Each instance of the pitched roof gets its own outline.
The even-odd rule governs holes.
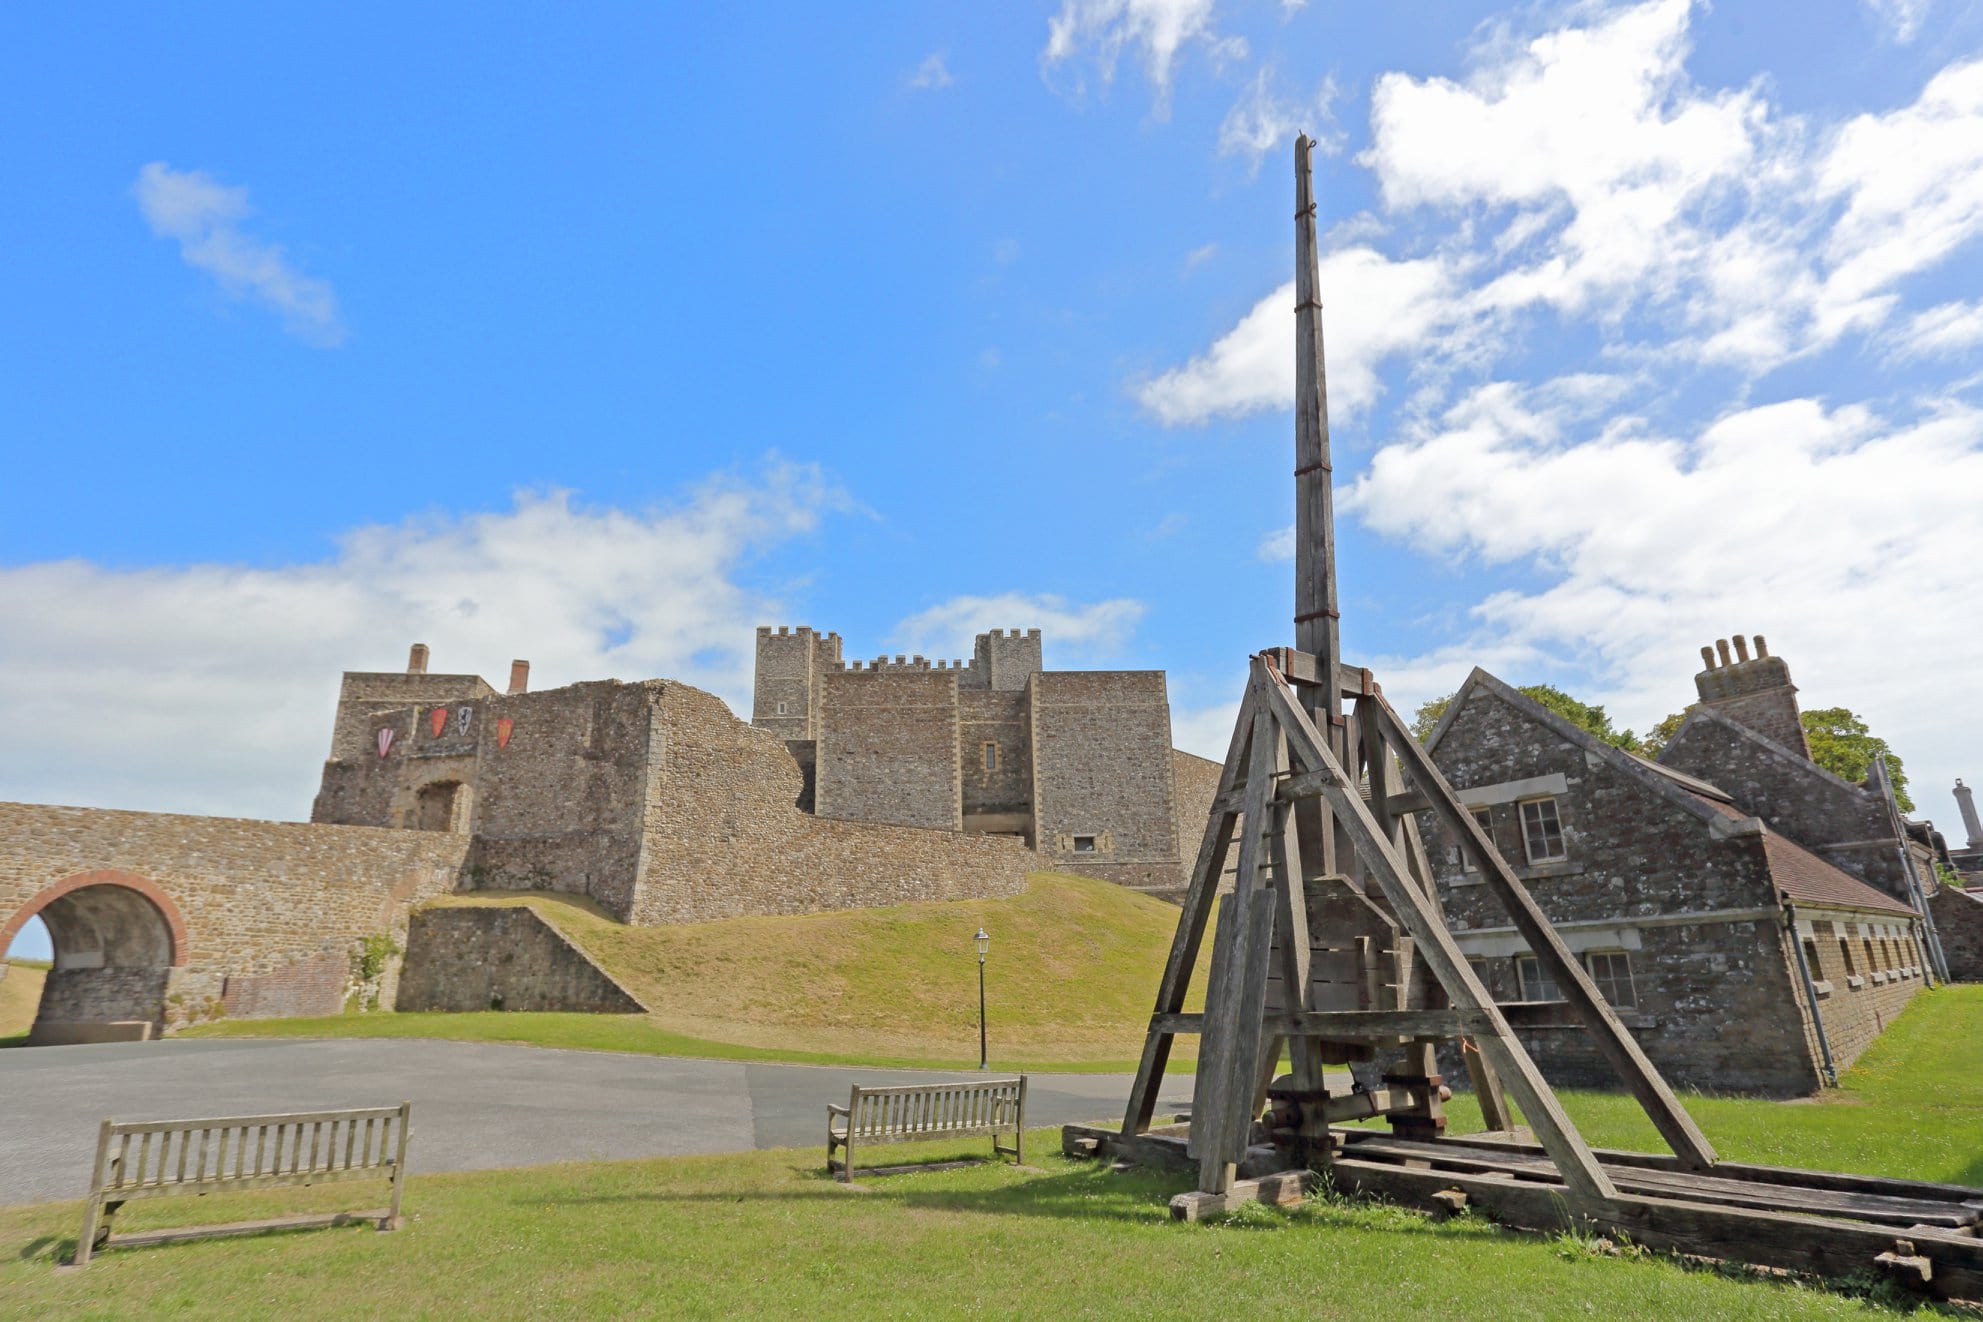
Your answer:
[[[1911,907],[1847,873],[1774,831],[1765,834],[1765,849],[1774,882],[1783,897],[1793,903],[1826,907],[1883,911],[1913,918],[1916,914]]]

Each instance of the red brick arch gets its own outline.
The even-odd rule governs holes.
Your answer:
[[[33,897],[0,928],[0,956],[6,950],[25,923],[54,901],[74,891],[96,885],[117,885],[135,891],[144,896],[157,909],[168,925],[172,949],[171,966],[180,967],[187,965],[189,954],[188,932],[183,918],[177,907],[157,883],[136,874],[116,869],[100,869],[73,875],[45,888]]]

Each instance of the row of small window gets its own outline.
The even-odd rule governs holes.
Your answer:
[[[1858,976],[1863,972],[1889,972],[1913,965],[1907,946],[1898,937],[1869,935],[1860,937],[1857,942],[1862,959],[1855,959],[1854,944],[1841,925],[1834,923],[1834,930],[1839,933],[1836,939],[1844,974],[1849,978]],[[1806,936],[1801,939],[1811,978],[1822,981],[1826,980],[1819,956],[1819,945],[1815,936]]]
[[[1519,801],[1517,806],[1527,861],[1532,864],[1561,861],[1568,857],[1556,798],[1552,796]],[[1491,843],[1494,839],[1492,810],[1486,806],[1470,810],[1475,821]],[[1472,871],[1472,865],[1469,860],[1465,865]]]
[[[1598,950],[1583,953],[1582,960],[1587,973],[1608,1002],[1615,1008],[1633,1008],[1636,1000],[1628,953],[1622,950]],[[1526,1002],[1561,1001],[1565,999],[1549,971],[1532,955],[1514,956],[1514,969],[1519,1001]],[[1474,972],[1485,984],[1488,980],[1488,965],[1486,960],[1471,960]]]

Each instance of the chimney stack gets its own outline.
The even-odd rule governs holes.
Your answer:
[[[423,643],[414,643],[411,648],[407,668],[407,674],[427,674],[429,654],[428,646]]]
[[[528,689],[529,670],[530,664],[528,660],[518,659],[512,661],[507,693],[512,696],[526,693]]]
[[[1728,638],[1700,650],[1705,668],[1694,677],[1701,702],[1748,728],[1771,739],[1803,757],[1810,757],[1796,696],[1785,661],[1770,654],[1764,637],[1735,635],[1732,648]]]
[[[1968,839],[1968,847],[1973,850],[1983,850],[1983,821],[1979,821],[1978,811],[1975,804],[1972,790],[1959,777],[1955,783],[1954,792]]]

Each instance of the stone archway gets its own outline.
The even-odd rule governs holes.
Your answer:
[[[0,951],[30,918],[40,916],[50,933],[54,957],[28,1043],[33,1046],[151,1036],[164,1027],[167,984],[172,969],[187,962],[187,932],[178,909],[154,881],[112,869],[74,875],[36,894],[0,928]]]

